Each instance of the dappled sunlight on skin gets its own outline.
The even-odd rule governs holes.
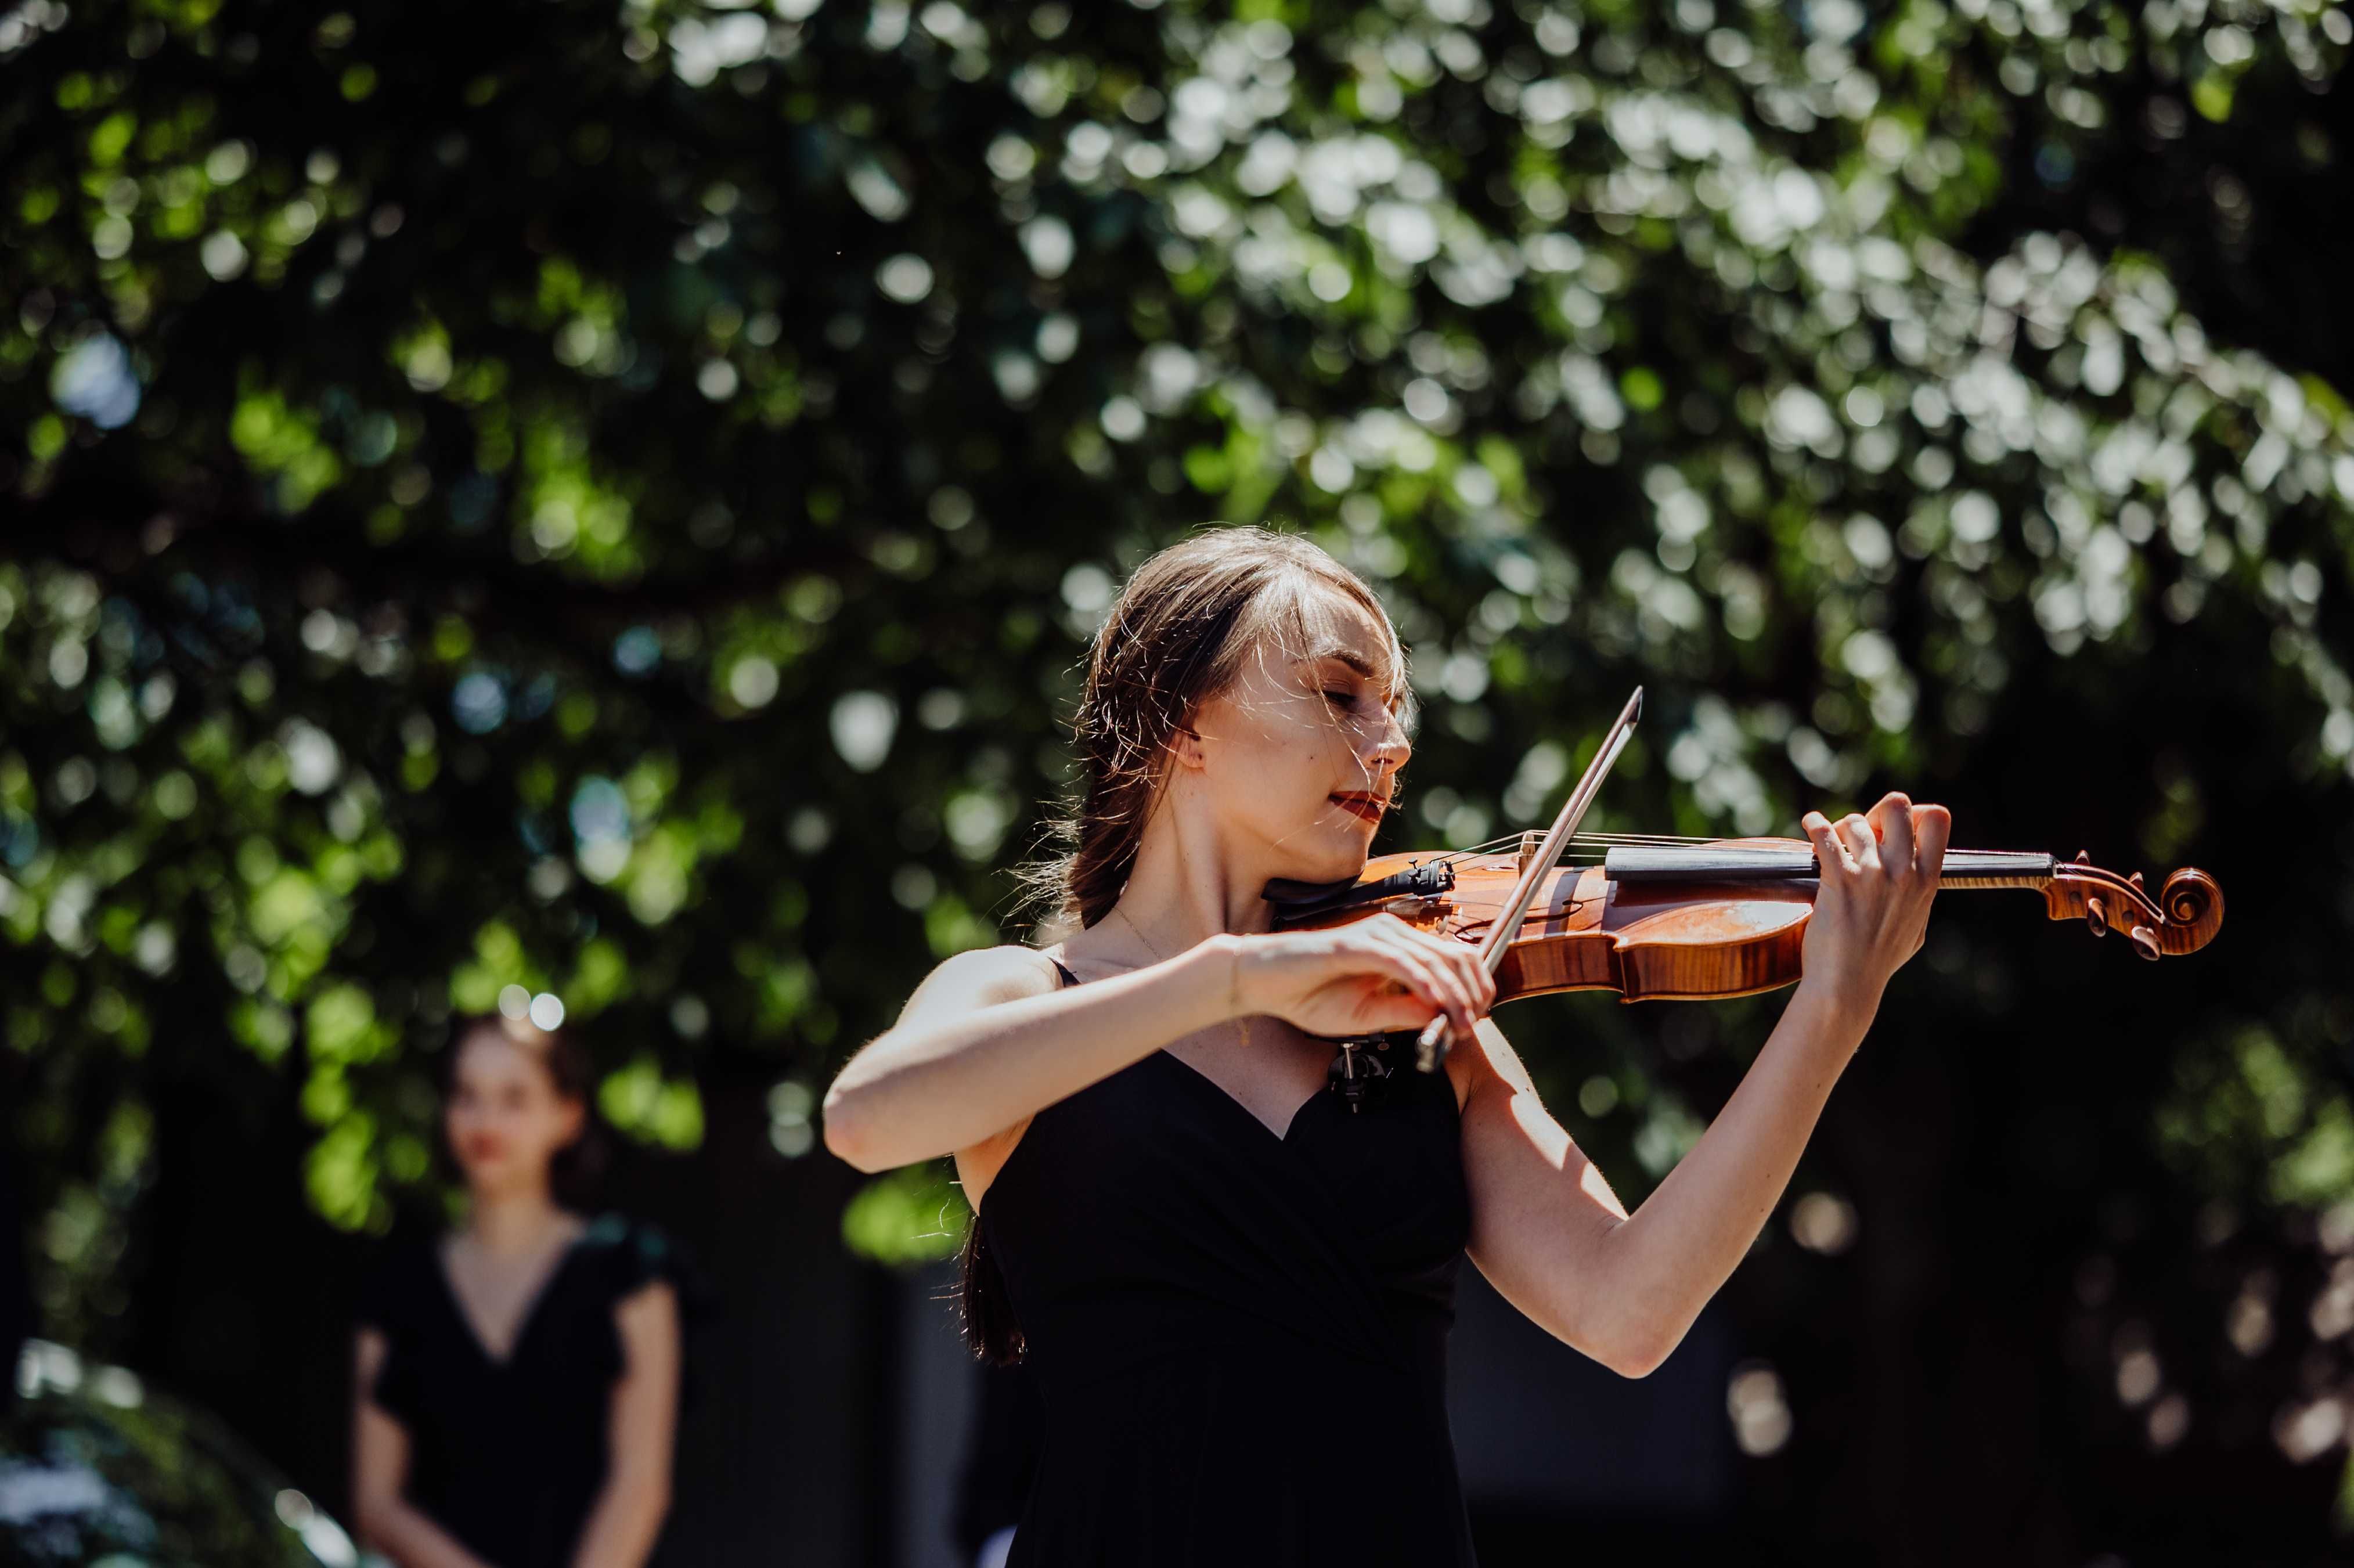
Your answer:
[[[1618,1211],[1621,1218],[1625,1217],[1617,1200],[1601,1173],[1598,1167],[1587,1160],[1579,1178],[1579,1189],[1585,1194],[1609,1208]]]

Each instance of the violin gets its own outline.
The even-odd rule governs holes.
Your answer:
[[[1779,989],[1801,979],[1800,950],[1819,882],[1810,841],[1759,838],[1707,841],[1628,835],[1581,835],[1574,847],[1589,849],[1591,862],[1555,866],[1511,935],[1496,974],[1498,1001],[1572,990],[1610,990],[1628,1001],[1729,999]],[[2053,920],[2084,919],[2094,936],[2118,931],[2147,960],[2194,952],[2213,939],[2223,916],[2222,895],[2212,877],[2193,867],[2174,871],[2153,898],[2138,872],[2126,875],[2050,854],[1948,849],[1938,890],[2020,889],[2039,892]],[[1516,850],[1394,854],[1371,859],[1360,879],[1340,892],[1277,905],[1277,928],[1311,928],[1387,912],[1429,933],[1478,943],[1495,924],[1541,837],[1531,831]]]
[[[1773,838],[1702,839],[1664,835],[1576,832],[1577,824],[1641,712],[1639,688],[1550,832],[1455,852],[1398,853],[1372,858],[1357,877],[1331,885],[1277,880],[1265,888],[1278,929],[1316,928],[1386,912],[1430,934],[1478,944],[1496,981],[1496,1001],[1575,990],[1614,991],[1625,1001],[1725,999],[1780,989],[1801,979],[1803,938],[1819,882],[1812,842]],[[2046,853],[1947,849],[1938,890],[2015,889],[2039,893],[2052,920],[2084,920],[2095,937],[2118,932],[2145,960],[2197,952],[2216,936],[2225,909],[2218,883],[2196,867],[2175,870],[2152,896],[2142,878]],[[1334,1086],[1355,1107],[1365,1078],[1387,1075],[1361,1042],[1346,1042],[1333,1067]],[[1416,1065],[1431,1072],[1447,1049],[1444,1017],[1423,1033]]]

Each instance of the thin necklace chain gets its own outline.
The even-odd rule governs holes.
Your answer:
[[[1119,904],[1114,904],[1113,910],[1156,961],[1164,962],[1169,961],[1169,956],[1162,953]],[[1251,1044],[1247,1024],[1237,1015],[1228,1021],[1234,1031],[1238,1043],[1246,1053]]]

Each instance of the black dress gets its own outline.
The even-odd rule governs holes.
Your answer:
[[[607,1473],[611,1390],[627,1362],[613,1315],[617,1303],[654,1280],[679,1278],[677,1255],[659,1231],[613,1215],[594,1220],[559,1259],[523,1320],[508,1357],[494,1361],[484,1350],[451,1291],[434,1241],[395,1246],[365,1290],[358,1320],[383,1332],[388,1348],[372,1392],[376,1404],[405,1428],[410,1447],[404,1498],[493,1568],[567,1568]]]
[[[1159,1051],[1037,1114],[985,1192],[977,1224],[1023,1330],[1045,1414],[1037,1472],[1009,1568],[1292,1568],[1470,1565],[1474,1561],[1444,1403],[1446,1340],[1469,1218],[1455,1097],[1447,1075],[1399,1068],[1354,1116],[1333,1093],[1313,1095],[1280,1138],[1202,1073]]]

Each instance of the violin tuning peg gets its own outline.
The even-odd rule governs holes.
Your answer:
[[[2097,938],[2105,936],[2107,930],[2105,902],[2097,895],[2092,895],[2086,900],[2086,920],[2093,935]]]
[[[2090,864],[2089,852],[2081,850],[2074,859],[2074,864],[2086,865]]]
[[[2147,926],[2136,925],[2129,931],[2129,938],[2137,953],[2145,959],[2157,962],[2161,957],[2161,951],[2154,932]]]
[[[2128,879],[2132,886],[2138,890],[2144,887],[2144,878],[2142,873],[2137,871],[2129,874]]]

